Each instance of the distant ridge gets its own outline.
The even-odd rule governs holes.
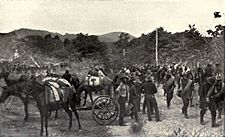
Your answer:
[[[104,35],[99,35],[98,37],[101,42],[105,42],[110,43],[115,42],[119,40],[119,35],[123,32],[109,32],[111,33],[102,34]],[[128,34],[130,38],[130,40],[135,38],[135,37],[129,34]]]
[[[67,33],[63,35],[59,33],[55,32],[51,32],[44,30],[37,30],[33,29],[21,28],[22,29],[15,30],[11,32],[7,33],[0,33],[1,34],[0,36],[3,35],[12,34],[16,35],[16,36],[18,39],[23,38],[30,35],[38,35],[43,37],[49,34],[51,34],[52,37],[56,37],[54,36],[58,35],[62,41],[63,40],[66,38],[71,39],[69,40],[76,38],[78,34],[71,34]],[[119,35],[123,32],[109,32],[111,33],[102,34],[104,35],[99,35],[98,37],[101,42],[111,43],[115,42],[119,40]],[[130,38],[130,39],[134,39],[135,37],[129,34],[128,34]],[[126,33],[125,31],[124,33]]]

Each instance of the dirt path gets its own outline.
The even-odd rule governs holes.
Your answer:
[[[139,113],[139,116],[143,124],[143,128],[142,129],[139,133],[135,134],[132,130],[133,121],[126,117],[126,121],[128,121],[128,126],[124,127],[116,126],[108,126],[110,129],[110,134],[113,136],[135,136],[152,137],[171,136],[171,137],[178,136],[186,136],[186,135],[191,137],[204,136],[213,136],[217,137],[221,135],[223,132],[223,126],[224,124],[222,119],[217,121],[221,126],[217,128],[211,128],[211,118],[210,113],[208,110],[204,120],[208,123],[207,124],[203,126],[199,124],[199,111],[200,111],[198,107],[189,107],[189,119],[185,119],[183,115],[181,113],[182,104],[182,100],[178,97],[175,95],[172,101],[172,105],[170,109],[167,109],[166,104],[166,100],[164,96],[163,97],[162,87],[158,88],[159,93],[156,96],[157,99],[160,112],[162,121],[160,122],[155,122],[154,119],[150,122],[146,121],[147,119],[147,115],[145,114]]]
[[[23,122],[24,113],[23,111],[23,107],[20,101],[17,101],[12,104],[13,105],[9,104],[6,108],[3,104],[1,107],[2,107],[0,117],[0,137],[37,137],[39,136],[40,128],[40,116],[38,111],[36,107],[33,103],[29,105],[29,110],[30,118],[28,122]],[[78,125],[75,117],[73,117],[73,127],[71,131],[68,130],[68,123],[69,119],[66,113],[62,110],[60,110],[59,113],[59,119],[55,120],[52,118],[50,118],[49,123],[49,131],[50,137],[72,137],[76,136],[83,137],[89,136],[96,137],[102,136],[103,137],[110,136],[110,135],[107,130],[108,130],[107,127],[99,125],[94,121],[91,115],[91,111],[79,111],[82,126],[83,128],[80,133],[78,130]],[[51,114],[54,115],[54,112]]]
[[[208,111],[205,117],[205,121],[208,122],[205,126],[200,125],[199,120],[199,107],[193,107],[189,108],[189,113],[190,119],[184,119],[184,117],[181,113],[182,101],[176,96],[173,97],[171,110],[166,108],[166,101],[161,88],[159,88],[159,92],[157,96],[158,105],[159,107],[162,121],[156,123],[153,115],[153,121],[149,122],[145,120],[147,120],[147,115],[145,114],[139,113],[140,120],[143,125],[142,129],[137,133],[133,132],[132,128],[135,123],[128,117],[124,118],[128,125],[129,126],[124,127],[118,126],[118,120],[111,125],[107,126],[102,126],[97,124],[93,119],[91,115],[91,111],[79,111],[81,121],[83,128],[81,132],[78,132],[77,120],[73,116],[73,127],[71,131],[68,131],[68,117],[62,109],[59,113],[59,120],[54,120],[53,118],[49,120],[49,129],[50,137],[75,137],[73,136],[85,137],[89,136],[94,137],[105,137],[116,136],[126,137],[130,136],[134,137],[139,136],[147,137],[166,136],[170,136],[172,137],[177,135],[180,136],[188,135],[189,136],[208,136],[213,135],[216,137],[220,135],[223,129],[223,125],[218,128],[211,128],[210,114]],[[36,137],[39,135],[40,127],[40,117],[38,112],[34,104],[30,104],[29,107],[30,118],[29,122],[23,122],[24,113],[22,103],[17,100],[12,103],[8,103],[7,106],[3,105],[0,106],[0,137]],[[223,124],[221,119],[217,123]]]

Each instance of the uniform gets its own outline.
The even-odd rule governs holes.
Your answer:
[[[118,102],[120,106],[119,122],[119,125],[124,126],[125,126],[123,119],[124,119],[125,113],[125,103],[127,102],[128,98],[129,91],[129,87],[124,81],[123,83],[123,79],[125,79],[129,80],[129,78],[125,76],[122,76],[121,79],[122,82],[120,84],[117,88],[116,91],[118,94],[119,95]]]
[[[141,89],[145,95],[146,102],[147,108],[148,120],[150,121],[152,120],[151,113],[151,106],[154,109],[155,113],[156,121],[160,121],[159,114],[159,112],[157,102],[155,98],[155,95],[153,94],[157,93],[157,89],[154,83],[152,82],[151,77],[147,77],[147,81],[142,84]]]
[[[216,99],[215,97],[216,93],[215,87],[216,79],[213,77],[209,77],[208,79],[207,77],[207,82],[203,84],[202,91],[201,89],[200,96],[200,122],[203,126],[205,124],[204,121],[204,116],[207,110],[208,107],[211,113],[212,127],[216,127],[220,126],[216,123],[216,101],[215,103]]]
[[[187,75],[184,75],[182,79],[182,99],[183,101],[182,114],[184,114],[186,119],[190,118],[188,116],[188,107],[190,102],[191,96],[192,98],[192,93],[194,86],[193,82],[190,78],[189,79]]]
[[[131,116],[134,116],[135,117],[135,121],[138,122],[139,118],[138,120],[138,115],[140,100],[140,88],[139,84],[141,83],[140,80],[135,80],[134,83],[135,85],[132,86],[129,91],[130,95],[129,93],[129,103],[133,104],[134,106],[133,112]]]
[[[166,83],[164,89],[166,94],[167,104],[167,108],[169,108],[171,104],[171,101],[173,97],[173,94],[175,86],[174,78],[170,73],[166,75]]]
[[[70,84],[72,80],[71,79],[72,77],[70,73],[68,72],[70,71],[66,71],[63,75],[62,78],[66,79]]]

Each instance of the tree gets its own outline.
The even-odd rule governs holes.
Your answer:
[[[122,33],[119,34],[119,40],[118,41],[114,43],[117,47],[122,47],[120,48],[124,49],[129,46],[130,38],[129,34],[127,33],[122,32]]]
[[[224,26],[223,26],[220,24],[215,26],[215,31],[211,30],[212,29],[207,30],[207,33],[213,37],[219,37],[223,36],[224,30]]]
[[[65,38],[63,42],[64,46],[65,47],[66,47],[71,44],[71,41],[67,38]]]

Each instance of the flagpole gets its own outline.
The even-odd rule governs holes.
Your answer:
[[[155,48],[156,55],[155,53],[156,59],[156,66],[158,66],[158,29],[156,27],[156,50]]]

